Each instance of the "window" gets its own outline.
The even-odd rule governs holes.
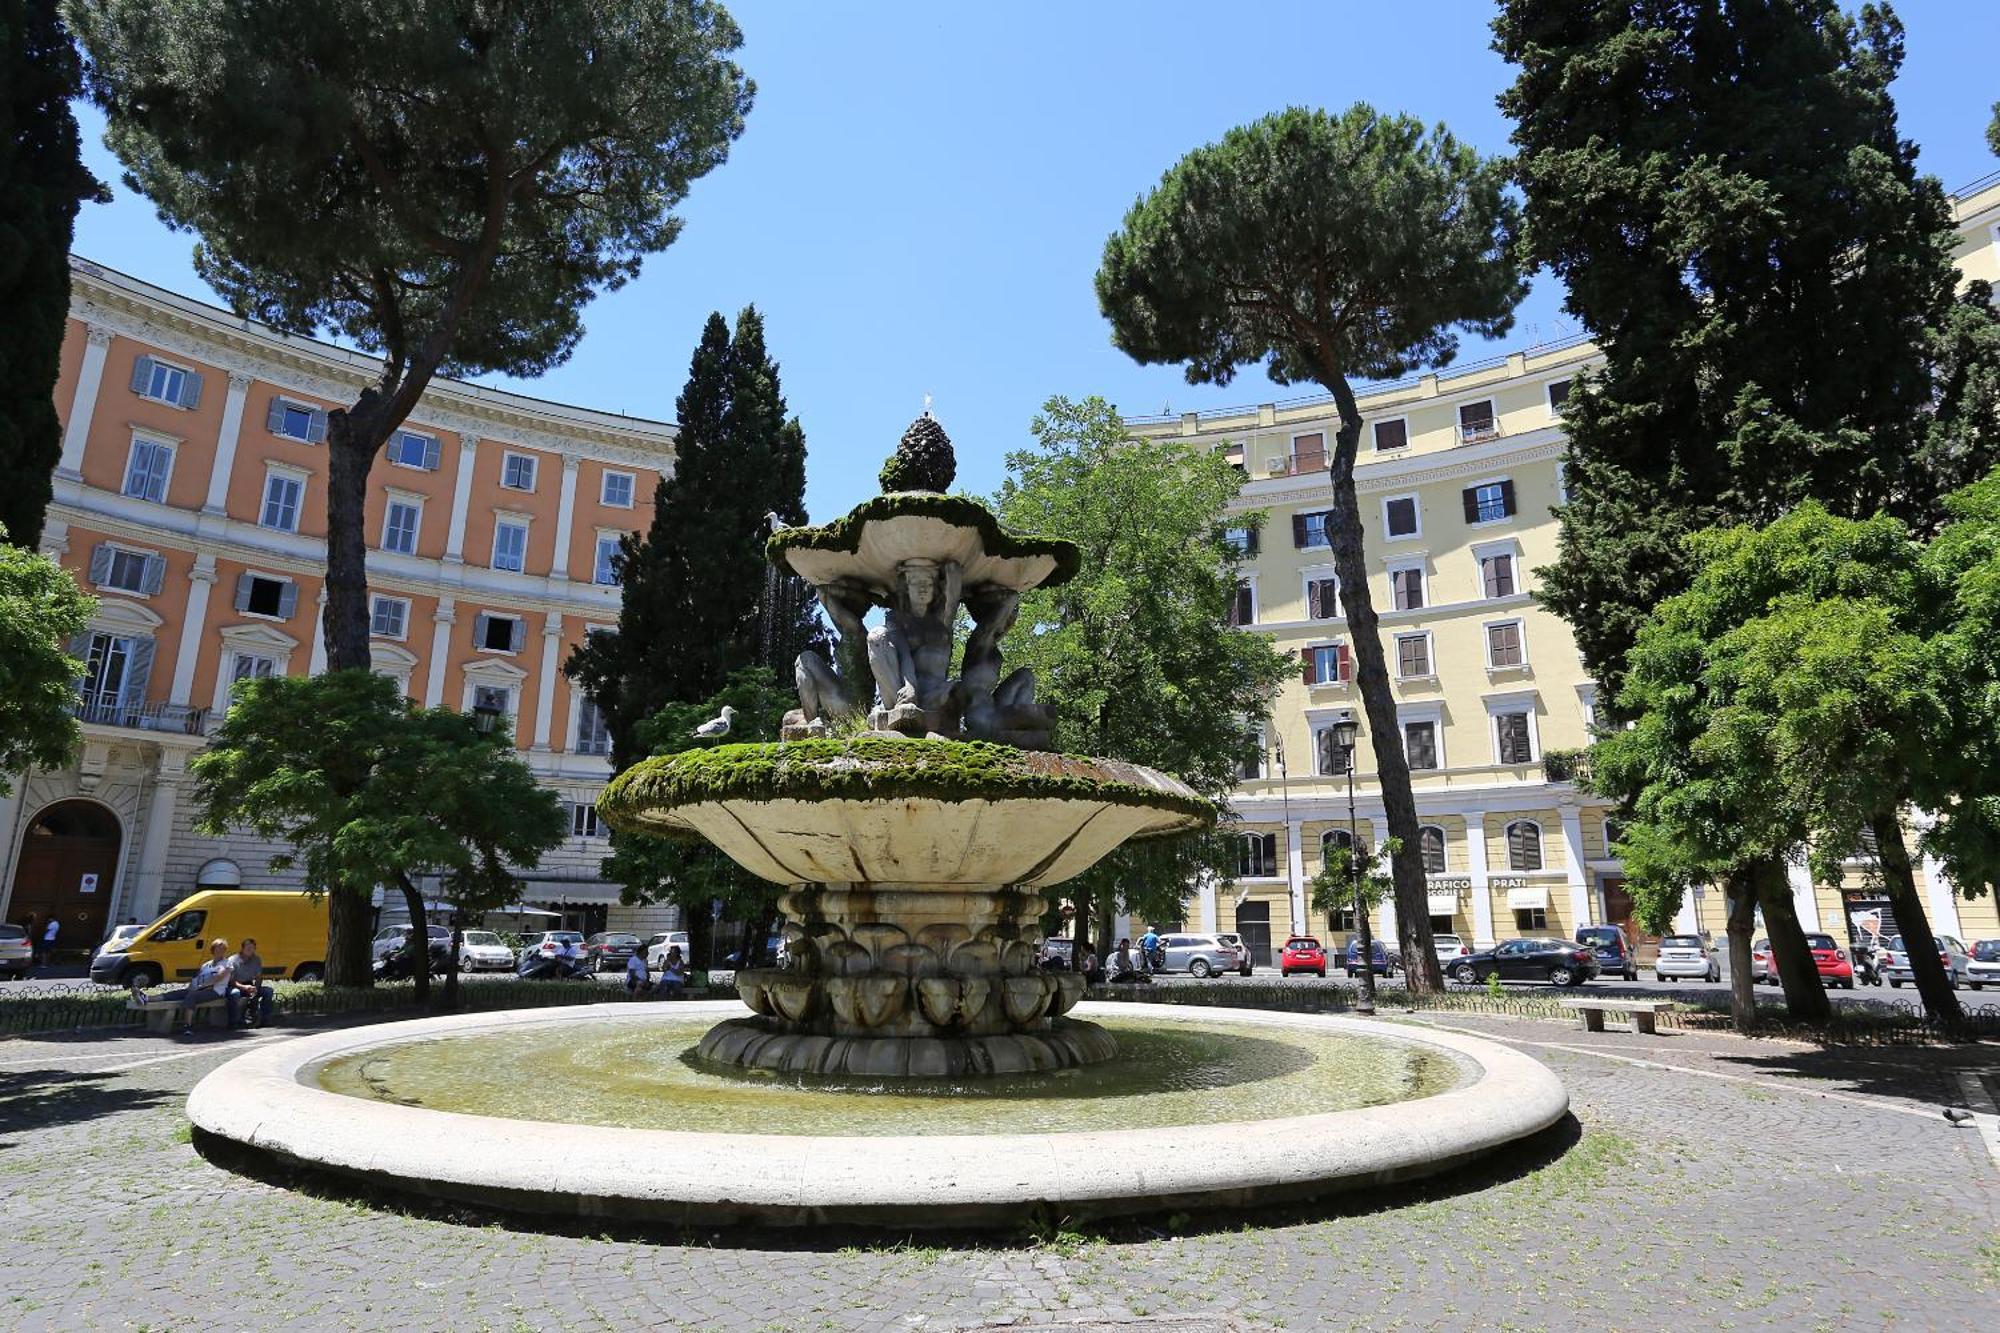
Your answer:
[[[1499,669],[1519,667],[1525,664],[1522,636],[1522,626],[1520,621],[1506,621],[1486,625],[1488,669]]]
[[[502,519],[495,522],[491,567],[497,570],[520,572],[524,569],[526,544],[528,528],[525,521]]]
[[[1567,378],[1550,382],[1547,386],[1548,402],[1552,415],[1560,416],[1564,414],[1572,385],[1572,380]]]
[[[1493,438],[1499,434],[1493,403],[1490,399],[1463,404],[1459,408],[1459,431],[1462,442],[1471,443]]]
[[[1430,720],[1405,723],[1403,727],[1408,767],[1413,771],[1435,770],[1439,767],[1437,748],[1437,722]]]
[[[1256,620],[1256,609],[1254,585],[1247,581],[1239,581],[1231,605],[1228,623],[1233,626],[1241,626],[1254,624]]]
[[[607,507],[630,508],[634,504],[635,479],[633,474],[608,470],[602,475],[601,488],[601,503]]]
[[[262,526],[288,532],[296,532],[303,491],[303,479],[296,475],[274,471],[268,474],[260,520]]]
[[[90,581],[98,587],[145,596],[159,592],[163,585],[165,561],[163,557],[99,543],[92,551],[90,566]]]
[[[1446,873],[1445,835],[1442,828],[1435,826],[1419,826],[1419,850],[1424,871],[1428,876]]]
[[[1291,470],[1293,475],[1326,469],[1327,463],[1324,435],[1319,432],[1292,437],[1292,455]]]
[[[1391,540],[1421,535],[1417,498],[1412,496],[1390,498],[1384,502],[1384,514],[1385,534]]]
[[[1398,675],[1401,679],[1427,678],[1433,674],[1430,651],[1430,641],[1427,632],[1397,636],[1396,643]]]
[[[1422,567],[1408,567],[1390,570],[1393,607],[1397,610],[1408,610],[1421,609],[1424,605],[1424,577]]]
[[[246,572],[238,577],[234,606],[237,611],[249,614],[288,620],[296,610],[298,589],[294,582],[285,578]]]
[[[123,486],[123,495],[160,503],[164,502],[173,459],[172,445],[137,437],[133,442]]]
[[[1330,576],[1309,578],[1306,583],[1306,597],[1308,617],[1312,619],[1334,619],[1340,616],[1337,579]]]
[[[274,435],[306,443],[319,443],[325,439],[326,415],[323,409],[273,396],[267,414],[267,428]]]
[[[1516,511],[1514,486],[1512,480],[1502,479],[1466,488],[1462,493],[1465,520],[1469,525],[1498,521],[1512,516]]]
[[[1238,763],[1238,776],[1241,781],[1263,780],[1266,775],[1266,755],[1267,739],[1262,726],[1253,729],[1249,737],[1249,742],[1254,744],[1254,749],[1247,751]]]
[[[1354,845],[1353,835],[1346,829],[1327,830],[1322,836],[1320,850],[1321,862],[1324,866],[1330,861],[1343,854],[1351,852]]]
[[[601,709],[590,698],[584,697],[579,701],[574,752],[581,755],[607,756],[610,748],[608,725]]]
[[[1238,876],[1244,878],[1268,878],[1277,876],[1276,837],[1274,833],[1251,833],[1243,835],[1238,864]]]
[[[80,688],[86,708],[86,719],[102,719],[108,714],[114,717],[122,702],[137,641],[129,636],[96,633],[91,636],[85,653],[86,671]]]
[[[509,452],[504,455],[501,485],[508,489],[531,492],[535,489],[537,461],[533,456]]]
[[[512,690],[506,687],[485,685],[475,685],[473,693],[473,715],[481,731],[489,732],[501,726],[503,720],[512,714]]]
[[[1329,913],[1330,933],[1339,933],[1354,934],[1358,929],[1355,917],[1355,910],[1351,907],[1340,907]]]
[[[1548,930],[1548,923],[1546,909],[1538,908],[1516,908],[1513,913],[1517,930],[1523,933]]]
[[[1328,524],[1331,516],[1329,511],[1294,512],[1292,518],[1295,549],[1330,546]]]
[[[169,405],[191,410],[199,405],[203,377],[195,372],[143,355],[135,359],[131,388],[140,396]]]
[[[620,555],[620,537],[615,534],[600,534],[597,539],[595,553],[594,582],[601,585],[616,585],[619,581],[617,565]]]
[[[201,938],[205,932],[206,911],[193,909],[183,911],[153,933],[149,938],[156,941],[181,941]]]
[[[1405,448],[1408,443],[1407,419],[1398,419],[1379,421],[1373,424],[1374,447],[1378,452]]]
[[[1352,678],[1352,661],[1347,644],[1310,646],[1301,650],[1303,682],[1308,685],[1348,683]]]
[[[599,819],[596,806],[591,803],[572,803],[572,836],[579,838],[597,838],[604,835]]]
[[[1505,832],[1510,869],[1519,872],[1541,871],[1543,865],[1541,831],[1539,825],[1530,820],[1518,820],[1507,824]]]
[[[1605,847],[1605,855],[1610,856],[1616,854],[1614,847],[1622,837],[1623,831],[1621,823],[1612,817],[1607,815],[1603,820],[1603,835]]]
[[[371,620],[371,635],[400,640],[406,636],[408,619],[409,603],[406,599],[378,594],[372,598]]]
[[[1484,595],[1488,600],[1513,596],[1516,591],[1514,555],[1503,553],[1481,557],[1480,564]]]
[[[278,674],[276,658],[265,654],[239,651],[232,654],[230,681],[232,687],[248,680],[268,679]]]
[[[421,504],[411,501],[392,499],[386,505],[381,546],[387,553],[415,554],[422,511]]]
[[[1532,734],[1528,714],[1522,711],[1495,713],[1496,739],[1498,762],[1503,765],[1522,765],[1533,762]]]
[[[1326,776],[1342,776],[1348,773],[1352,757],[1351,748],[1338,745],[1333,727],[1327,726],[1314,731],[1315,774]]]
[[[517,652],[525,643],[525,623],[520,617],[482,612],[475,619],[475,648],[486,651]]]
[[[1229,527],[1224,530],[1223,538],[1225,543],[1240,556],[1255,556],[1259,550],[1259,531],[1253,527]]]
[[[408,430],[398,430],[391,438],[387,447],[388,460],[394,465],[418,470],[435,471],[439,465],[439,441],[435,437]]]

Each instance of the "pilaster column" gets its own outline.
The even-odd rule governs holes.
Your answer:
[[[70,548],[68,537],[69,524],[65,521],[52,516],[45,518],[39,547],[39,551],[60,563],[62,557],[68,555]]]
[[[1302,824],[1295,821],[1287,823],[1287,882],[1291,917],[1290,932],[1296,934],[1304,932],[1305,924]]]
[[[546,614],[539,678],[537,684],[537,710],[531,749],[538,753],[550,752],[559,649],[563,628],[563,618],[560,612],[550,612]]]
[[[1810,866],[1804,860],[1787,863],[1787,871],[1795,910],[1804,931],[1816,933],[1823,929]]]
[[[1496,942],[1483,811],[1471,811],[1464,814],[1468,868],[1476,949],[1490,948]]]
[[[170,702],[185,706],[190,702],[194,675],[205,626],[211,589],[217,580],[214,554],[199,553],[188,575],[191,586],[179,638],[170,690]]]
[[[57,475],[72,480],[80,479],[82,463],[110,345],[114,335],[110,328],[99,325],[88,325],[86,336],[86,345],[75,392],[66,424]]]
[[[158,916],[163,885],[166,853],[170,842],[180,786],[185,774],[185,754],[178,750],[163,750],[160,755],[131,889],[121,896],[126,904],[125,913],[146,922]]]
[[[455,480],[444,561],[448,563],[463,563],[463,548],[473,475],[480,437],[468,434],[461,436],[459,462]]]
[[[577,480],[581,460],[572,454],[562,458],[562,471],[551,578],[564,579],[568,578],[569,558],[573,525]]]
[[[232,371],[228,377],[228,386],[219,429],[216,454],[209,480],[208,490],[202,509],[206,513],[219,516],[225,513],[228,488],[238,445],[247,392],[253,381],[252,375]]]
[[[1963,940],[1963,933],[1953,885],[1943,870],[1941,862],[1926,854],[1921,860],[1926,906],[1934,932],[1946,934]]]
[[[1206,871],[1199,873],[1198,880],[1199,929],[1208,932],[1219,931],[1219,920],[1214,876]]]
[[[327,654],[324,636],[324,617],[328,594],[323,583],[316,598],[316,613],[311,639],[308,675],[317,676],[327,670]]]
[[[1573,804],[1565,804],[1560,809],[1565,851],[1565,872],[1569,891],[1572,927],[1594,923],[1599,914],[1593,908],[1584,856],[1580,809]]]
[[[25,800],[25,791],[32,769],[5,775],[9,790],[0,795],[0,915],[13,919],[10,903],[14,864]]]
[[[424,707],[436,708],[442,700],[452,629],[456,622],[455,600],[447,597],[440,599],[433,617],[434,623],[427,677],[423,699]]]

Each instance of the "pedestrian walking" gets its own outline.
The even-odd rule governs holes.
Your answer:
[[[42,951],[41,966],[53,966],[60,926],[59,920],[52,912],[45,925],[42,938]]]

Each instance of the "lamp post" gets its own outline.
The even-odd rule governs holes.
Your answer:
[[[1300,927],[1297,917],[1301,891],[1296,881],[1293,859],[1290,855],[1291,825],[1289,809],[1289,784],[1283,740],[1281,736],[1274,738],[1274,752],[1281,785],[1281,816],[1286,833],[1285,857],[1287,893],[1287,911],[1292,920],[1289,928],[1295,933]]]
[[[1354,783],[1354,776],[1358,723],[1350,716],[1334,722],[1331,728],[1336,747],[1342,751],[1346,770],[1349,825],[1348,864],[1352,880],[1358,959],[1361,967],[1357,1014],[1373,1015],[1375,1011],[1375,976],[1373,970],[1373,940],[1362,891],[1363,877],[1358,843]]]

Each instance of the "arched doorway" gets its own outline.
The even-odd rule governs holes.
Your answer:
[[[8,908],[9,918],[19,923],[32,913],[37,921],[36,938],[52,913],[60,921],[57,950],[64,955],[90,951],[104,936],[122,842],[119,821],[107,808],[89,800],[67,800],[48,807],[31,821],[22,842]]]

